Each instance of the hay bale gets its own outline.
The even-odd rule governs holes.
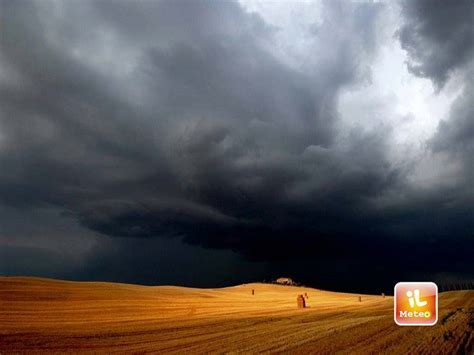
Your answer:
[[[297,307],[300,308],[305,308],[306,306],[306,304],[305,299],[303,295],[298,295],[297,298]]]

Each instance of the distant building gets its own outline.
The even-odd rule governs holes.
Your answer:
[[[274,281],[278,284],[285,285],[296,285],[296,284],[291,278],[281,277]]]

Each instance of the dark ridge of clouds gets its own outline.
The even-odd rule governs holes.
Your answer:
[[[448,79],[451,73],[470,62],[474,55],[474,2],[470,0],[449,1],[435,0],[419,0],[415,1],[402,1],[402,12],[404,23],[398,33],[402,47],[408,52],[410,59],[407,67],[412,74],[422,77],[430,78],[438,88],[442,88]]]
[[[249,260],[272,263],[267,269],[258,271],[258,276],[278,276],[288,270],[303,281],[337,287],[336,277],[349,278],[348,269],[368,280],[416,270],[430,272],[459,272],[470,268],[474,233],[471,201],[459,199],[465,185],[453,191],[416,191],[406,187],[406,171],[388,160],[388,131],[368,133],[354,130],[342,138],[337,130],[338,114],[336,106],[340,90],[357,86],[368,79],[368,69],[377,49],[377,26],[382,5],[324,2],[324,19],[314,34],[321,45],[303,69],[288,66],[270,50],[275,29],[234,2],[188,2],[70,1],[56,7],[46,2],[2,2],[1,65],[9,75],[0,85],[0,203],[22,211],[53,206],[81,223],[86,230],[110,237],[99,252],[81,268],[66,272],[77,277],[145,282],[153,279],[157,267],[166,267],[173,258],[192,258],[196,245],[210,249],[196,253],[204,256],[215,253],[215,268],[224,270],[230,262],[246,266],[241,279],[251,278],[250,265],[235,261],[237,253]],[[153,250],[172,245],[164,263],[155,264]],[[197,287],[183,272],[168,272],[171,276]],[[8,255],[30,255],[35,249],[22,250],[9,248]],[[394,270],[402,254],[404,259],[403,271]],[[61,269],[64,259],[58,255],[57,267]],[[449,136],[445,148],[454,147]],[[208,276],[208,286],[218,280]],[[186,271],[186,261],[177,263]],[[333,265],[335,272],[323,273]],[[376,263],[377,271],[367,271]],[[448,242],[455,234],[457,243]],[[161,282],[178,283],[165,278]]]

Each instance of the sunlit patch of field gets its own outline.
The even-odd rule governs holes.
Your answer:
[[[219,289],[201,289],[166,286],[155,287],[110,283],[72,282],[22,277],[0,277],[0,353],[34,350],[38,352],[70,351],[77,352],[145,351],[187,353],[220,352],[295,352],[400,353],[404,352],[423,353],[469,353],[473,351],[474,291],[459,291],[440,294],[439,304],[440,312],[438,324],[432,327],[400,327],[393,323],[393,297],[363,295],[360,303],[357,294],[335,293],[315,289],[254,283]],[[307,309],[296,309],[296,296],[308,293]]]

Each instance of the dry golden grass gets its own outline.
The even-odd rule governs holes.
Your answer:
[[[262,284],[250,284],[218,289],[200,289],[166,286],[152,287],[112,283],[72,282],[22,277],[2,277],[0,281],[0,353],[31,351],[42,352],[163,352],[189,353],[220,352],[365,353],[439,353],[472,352],[473,341],[472,337],[474,297],[474,291],[461,291],[441,293],[439,303],[440,312],[438,324],[432,327],[399,327],[393,323],[393,297],[362,295],[362,302],[358,302],[359,295],[329,292],[308,288]],[[296,309],[296,296],[307,292],[307,309]]]

